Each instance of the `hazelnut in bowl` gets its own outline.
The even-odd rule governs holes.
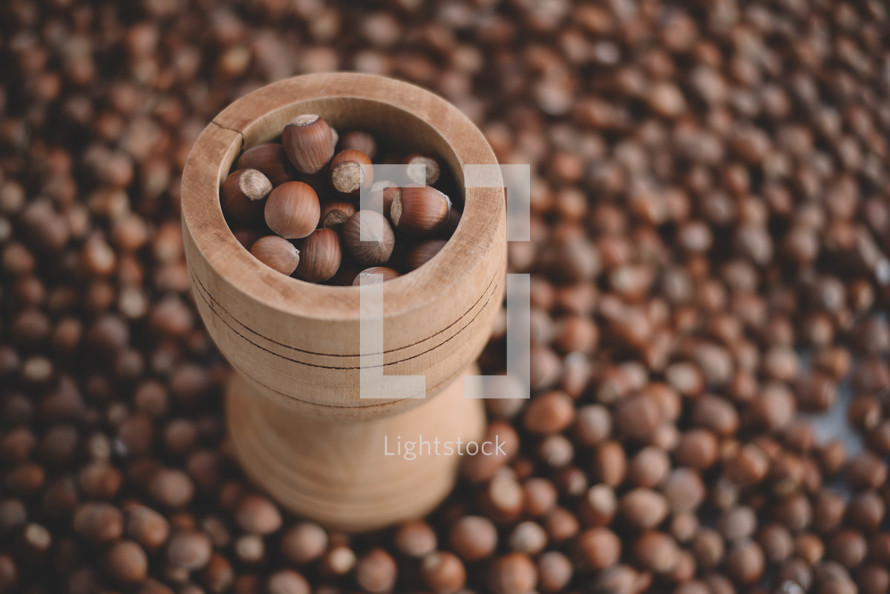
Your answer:
[[[485,427],[480,402],[463,398],[463,379],[486,343],[503,298],[506,264],[505,197],[503,188],[464,188],[464,165],[497,165],[493,152],[478,129],[452,105],[432,93],[401,81],[354,73],[301,75],[258,89],[225,108],[199,136],[185,166],[182,183],[183,235],[195,301],[209,334],[234,369],[227,396],[228,423],[234,449],[249,476],[288,508],[334,527],[351,530],[367,530],[430,511],[452,488],[459,458],[454,455],[433,455],[409,461],[392,453],[396,439],[422,435],[431,440],[477,439]],[[334,155],[295,150],[294,137],[322,121],[340,135],[359,130],[409,155],[429,155],[453,181],[447,207],[423,185],[392,188],[390,209],[361,209],[359,200],[364,160],[333,138]],[[381,352],[369,353],[361,343],[361,283],[364,274],[382,280]],[[423,376],[414,393],[392,396],[363,393],[361,373],[371,359],[380,376]],[[428,234],[429,216],[438,221],[453,202],[463,214],[448,238]],[[392,227],[394,246],[385,235],[378,244],[356,240],[363,226],[379,228]],[[236,232],[239,221],[255,221],[263,230],[247,240]],[[349,145],[361,147],[360,134]]]

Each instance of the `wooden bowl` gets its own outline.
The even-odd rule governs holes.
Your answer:
[[[213,340],[238,373],[229,390],[229,423],[233,443],[247,473],[289,508],[343,529],[366,529],[423,513],[435,505],[452,486],[457,458],[442,455],[411,463],[384,454],[381,438],[393,431],[428,430],[428,436],[478,436],[484,425],[479,401],[463,400],[461,377],[484,347],[503,297],[506,257],[504,190],[497,188],[466,188],[462,221],[442,251],[423,267],[383,284],[383,369],[385,375],[423,375],[426,379],[426,398],[359,398],[359,289],[312,284],[277,273],[259,262],[235,239],[220,209],[219,188],[241,150],[276,138],[290,120],[302,113],[319,113],[337,130],[363,129],[406,150],[438,155],[462,187],[464,164],[497,164],[494,154],[478,129],[458,110],[438,96],[407,83],[353,72],[298,76],[254,91],[225,108],[200,135],[187,160],[182,179],[182,214],[185,249],[197,307]],[[431,399],[451,386],[443,404],[434,405]]]

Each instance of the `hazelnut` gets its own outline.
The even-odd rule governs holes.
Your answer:
[[[592,584],[591,592],[598,594],[615,593],[626,593],[644,591],[646,586],[640,583],[641,578],[629,565],[615,565],[597,573]]]
[[[450,237],[456,230],[462,218],[462,211],[452,205],[447,218],[438,231],[441,237]]]
[[[510,533],[508,539],[508,546],[514,551],[525,553],[531,555],[535,555],[541,552],[547,544],[547,536],[546,532],[538,523],[531,521],[525,521],[519,523]]]
[[[637,488],[623,495],[620,500],[618,506],[621,515],[628,524],[636,528],[645,529],[651,529],[656,527],[667,517],[669,509],[667,500],[663,495],[653,490],[642,488]]]
[[[251,254],[259,260],[274,270],[286,275],[292,274],[296,269],[300,261],[300,253],[290,241],[276,235],[270,235],[261,238],[254,242],[250,249]]]
[[[520,553],[510,553],[495,560],[489,569],[489,582],[490,590],[496,594],[528,593],[534,590],[538,579],[537,568],[528,556]]]
[[[337,154],[332,160],[330,166],[331,185],[340,193],[351,194],[370,186],[373,180],[373,169],[370,158],[363,152],[353,149],[347,149]]]
[[[284,147],[279,143],[265,143],[251,148],[242,153],[236,163],[235,169],[252,169],[259,170],[269,179],[273,186],[277,186],[290,180],[292,168],[284,151]]]
[[[573,400],[565,392],[554,390],[535,397],[527,405],[523,419],[525,428],[532,433],[543,435],[561,432],[567,428],[574,422],[576,413]]]
[[[680,550],[672,537],[664,533],[656,531],[647,531],[634,541],[631,548],[632,557],[637,561],[638,566],[646,570],[664,574],[673,570],[677,563]]]
[[[407,165],[407,177],[414,183],[421,185],[433,185],[438,181],[441,175],[441,168],[438,162],[435,158],[420,154],[412,154],[407,157],[405,161]]]
[[[273,574],[268,580],[267,587],[269,594],[307,594],[311,591],[311,587],[305,578],[300,574],[295,571],[288,569],[282,569]],[[222,591],[228,588],[219,588],[214,591]]]
[[[578,516],[586,525],[593,526],[606,526],[611,523],[616,511],[617,505],[617,499],[614,490],[610,486],[603,484],[598,484],[589,488],[580,503],[578,512]]]
[[[124,583],[137,583],[146,579],[148,568],[148,559],[143,549],[134,541],[122,540],[115,543],[107,552],[105,558],[109,573],[115,580]]]
[[[346,248],[354,259],[360,264],[366,266],[372,266],[382,264],[389,260],[395,244],[395,239],[392,229],[384,216],[372,210],[364,209],[357,212],[351,216],[344,226],[343,235]]]
[[[96,544],[113,541],[119,538],[123,532],[123,517],[119,509],[107,503],[86,503],[77,508],[73,517],[73,527],[75,532],[88,542]]]
[[[436,552],[424,557],[421,568],[423,581],[435,592],[443,594],[458,591],[466,584],[466,571],[462,562],[457,556],[449,552]]]
[[[318,229],[301,242],[301,255],[299,264],[296,270],[297,277],[307,281],[319,283],[330,279],[337,273],[342,259],[342,253],[338,234],[333,229]]]
[[[391,206],[396,196],[400,195],[400,189],[390,181],[386,180],[382,180],[373,183],[370,189],[370,208],[382,213],[389,218],[391,214]]]
[[[362,152],[370,158],[375,156],[377,149],[377,144],[375,139],[371,134],[359,130],[355,130],[344,133],[340,138],[339,143],[341,150],[354,149]]]
[[[394,197],[390,210],[390,218],[393,224],[398,230],[417,235],[428,235],[438,230],[447,220],[451,207],[451,200],[444,194],[433,188],[426,186],[411,186],[400,189]]]
[[[293,181],[284,183],[273,190],[266,201],[265,210],[265,221],[269,228],[277,234],[287,239],[303,238],[311,234],[318,224],[320,216],[320,206],[318,198],[312,187],[302,182]]]
[[[152,550],[157,549],[165,543],[170,533],[170,527],[165,517],[156,511],[143,505],[135,504],[127,508],[127,519],[126,528],[127,536],[137,542],[144,548]]]
[[[240,528],[249,533],[261,535],[266,535],[277,531],[282,523],[282,517],[277,507],[266,497],[255,494],[248,494],[240,501],[235,511],[235,519]]]
[[[489,519],[481,516],[463,516],[451,528],[449,536],[449,542],[451,549],[466,561],[477,561],[489,556],[496,548],[498,537],[497,529]]]
[[[372,550],[358,560],[355,568],[356,580],[361,587],[368,592],[375,593],[381,593],[390,592],[394,587],[397,577],[397,567],[395,562],[387,552],[379,548]]]
[[[369,268],[365,269],[358,273],[353,281],[353,286],[360,286],[362,277],[374,274],[379,274],[383,276],[383,282],[402,276],[397,271],[391,268],[382,266],[374,266]]]
[[[602,570],[617,563],[620,558],[622,545],[621,541],[615,533],[605,527],[593,527],[580,534],[576,542],[577,556],[581,565],[587,568],[595,570]]]
[[[284,128],[282,136],[282,143],[287,156],[292,165],[301,173],[308,174],[314,174],[321,170],[333,157],[335,146],[334,134],[328,123],[322,118],[315,114],[303,114],[296,118]]]
[[[263,210],[263,201],[272,191],[272,183],[264,174],[255,169],[241,169],[230,174],[223,183],[221,191],[221,204],[223,212],[231,221],[245,223],[253,222],[259,219]]]
[[[356,556],[352,549],[347,546],[342,545],[338,545],[329,549],[322,560],[322,571],[327,574],[335,576],[339,576],[347,574],[355,568],[356,562]]]
[[[170,539],[167,548],[167,558],[171,565],[190,571],[202,568],[209,562],[212,554],[212,544],[208,536],[201,532],[187,529],[177,533]]]
[[[748,585],[756,581],[762,576],[765,563],[765,558],[762,550],[756,542],[752,541],[747,541],[738,544],[728,551],[726,558],[726,566],[728,574],[737,582],[742,585]]]
[[[282,555],[289,562],[300,564],[314,561],[323,555],[328,545],[328,536],[324,529],[319,525],[309,522],[304,522],[296,525],[287,530],[282,537],[280,546]]]
[[[446,240],[432,239],[414,244],[407,250],[404,256],[404,262],[408,270],[415,270],[433,258],[446,244]]]
[[[558,592],[563,591],[571,579],[573,574],[573,567],[571,562],[566,555],[556,551],[548,551],[538,557],[537,562],[539,577],[539,587],[542,592]]]
[[[337,228],[343,225],[356,211],[355,204],[345,201],[326,202],[321,208],[320,223],[319,228]]]
[[[422,558],[435,552],[438,542],[437,537],[435,532],[429,524],[422,520],[409,520],[399,526],[394,537],[395,545],[398,550],[405,555],[416,558]]]

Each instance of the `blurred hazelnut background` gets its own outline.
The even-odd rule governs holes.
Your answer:
[[[584,0],[396,0],[357,3],[298,0],[3,1],[0,17],[0,593],[281,594],[369,592],[781,594],[890,592],[890,531],[885,512],[890,500],[890,326],[890,15],[881,0]],[[489,436],[506,442],[509,458],[467,458],[460,486],[432,516],[373,534],[347,537],[292,516],[250,485],[233,461],[226,440],[220,393],[229,371],[194,315],[180,234],[179,201],[181,168],[199,131],[228,103],[259,86],[298,73],[353,69],[408,80],[443,95],[478,124],[502,162],[532,165],[532,241],[509,245],[510,271],[532,273],[532,401],[488,401]],[[503,324],[479,362],[488,374],[503,371]]]

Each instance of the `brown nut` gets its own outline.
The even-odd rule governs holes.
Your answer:
[[[233,222],[248,223],[258,220],[263,212],[263,201],[273,190],[271,181],[261,172],[255,169],[241,169],[230,174],[223,183],[221,191],[221,206],[225,215]]]
[[[248,494],[240,500],[235,511],[235,519],[239,527],[246,532],[261,535],[267,535],[277,531],[281,527],[282,521],[281,514],[276,505],[264,496],[256,494]]]
[[[301,257],[296,272],[297,276],[306,281],[319,283],[328,280],[334,276],[339,268],[342,260],[342,253],[338,234],[333,229],[318,229],[301,242]]]
[[[320,526],[311,522],[302,522],[290,528],[282,535],[280,548],[282,555],[286,560],[292,563],[301,564],[314,561],[323,555],[328,545],[328,536],[325,530]]]
[[[435,592],[443,594],[460,590],[466,584],[466,570],[461,560],[451,552],[435,552],[424,557],[421,568],[423,581]]]
[[[375,548],[360,558],[357,563],[355,568],[356,582],[366,591],[372,593],[383,593],[390,592],[394,587],[397,577],[397,566],[390,554],[380,548]]]
[[[391,206],[396,196],[400,195],[400,189],[390,181],[386,180],[382,180],[373,183],[369,191],[370,207],[382,213],[389,218],[391,213]]]
[[[85,540],[95,544],[113,541],[119,538],[123,531],[123,517],[119,509],[107,503],[86,503],[77,508],[73,517],[73,527],[75,532]]]
[[[379,274],[383,276],[383,281],[385,282],[401,276],[397,271],[391,268],[382,266],[373,266],[361,271],[355,278],[353,282],[353,286],[360,286],[362,277],[374,274]]]
[[[263,173],[275,187],[290,180],[293,169],[285,153],[283,146],[279,143],[265,143],[251,148],[242,153],[235,165],[235,169],[255,169]]]
[[[331,183],[335,190],[344,194],[351,194],[370,186],[373,181],[373,169],[370,158],[363,152],[353,149],[346,149],[335,155],[330,164]]]
[[[109,574],[116,580],[123,583],[137,583],[146,579],[148,568],[148,559],[143,549],[136,542],[125,540],[117,541],[106,553],[105,560]]]
[[[388,261],[393,251],[395,239],[392,229],[385,217],[381,214],[372,210],[360,210],[353,214],[345,224],[343,232],[344,242],[348,251],[357,262],[364,266],[373,266],[382,264]]]
[[[579,564],[586,568],[599,571],[615,564],[619,561],[621,555],[622,543],[619,537],[613,532],[607,528],[601,527],[593,527],[580,534],[577,539],[576,546],[576,551]]]
[[[623,495],[618,504],[620,514],[627,524],[639,529],[652,529],[656,527],[667,517],[669,509],[667,500],[663,495],[653,490],[642,488],[637,488]]]
[[[331,128],[325,120],[316,114],[303,114],[296,118],[284,128],[282,136],[282,143],[287,156],[292,165],[301,173],[308,174],[314,174],[321,170],[333,157],[336,142]]]
[[[299,573],[290,569],[282,569],[273,574],[268,580],[267,587],[269,594],[307,594],[311,592],[311,588],[307,580]],[[222,591],[228,588],[218,588],[214,591]]]
[[[536,566],[527,555],[519,553],[510,553],[495,560],[489,568],[488,581],[491,593],[498,594],[526,593],[534,590],[538,579]]]
[[[442,237],[450,237],[456,230],[462,218],[462,211],[453,205],[446,220],[438,230],[439,235]]]
[[[571,580],[573,575],[573,567],[572,563],[567,556],[562,553],[555,551],[548,551],[538,557],[537,562],[539,577],[539,589],[543,592],[562,592]]]
[[[399,189],[393,200],[390,209],[390,218],[394,226],[400,231],[422,236],[434,233],[446,222],[451,208],[451,201],[449,197],[435,189],[427,186],[412,186]]]
[[[320,215],[320,206],[317,194],[312,187],[302,182],[293,181],[284,183],[273,190],[266,201],[265,210],[265,220],[268,227],[277,234],[287,239],[296,239],[305,237],[312,233],[319,221]]]
[[[679,549],[675,540],[670,535],[660,532],[651,530],[644,533],[634,541],[631,547],[631,555],[636,561],[638,566],[648,571],[664,574],[673,570],[679,559]]]
[[[451,528],[449,535],[449,544],[452,550],[465,560],[470,562],[480,560],[492,554],[497,545],[498,535],[495,525],[487,518],[479,516],[464,516],[455,522]]]
[[[126,529],[127,536],[149,550],[159,549],[166,541],[169,536],[170,530],[169,524],[163,515],[152,509],[142,505],[134,504],[126,509],[127,516]]]
[[[210,538],[202,532],[186,529],[173,535],[167,546],[167,559],[172,566],[190,571],[202,568],[209,562],[212,554],[212,544]]]
[[[300,261],[300,252],[290,241],[276,235],[270,235],[261,238],[254,242],[250,249],[251,254],[263,263],[282,274],[289,275],[295,271]]]
[[[418,268],[434,257],[446,244],[446,240],[435,239],[415,243],[407,251],[404,256],[405,267],[409,270],[414,270]]]
[[[328,202],[322,205],[319,226],[321,228],[331,228],[335,229],[343,225],[356,211],[356,207],[352,202],[344,201],[336,201],[332,202]]]
[[[362,152],[372,159],[375,155],[377,150],[377,144],[375,138],[370,134],[366,132],[358,130],[352,130],[344,133],[340,138],[339,142],[341,150],[354,149]]]
[[[426,522],[422,520],[410,520],[401,524],[396,531],[394,538],[394,542],[396,547],[401,553],[410,557],[421,558],[431,554],[436,550],[438,542],[436,533],[432,527]]]
[[[407,177],[414,183],[421,185],[433,185],[440,179],[441,173],[441,168],[438,162],[435,158],[425,155],[415,153],[408,156],[405,161],[407,168]]]

